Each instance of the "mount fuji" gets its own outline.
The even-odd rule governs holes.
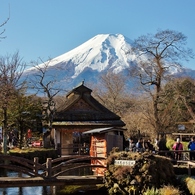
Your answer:
[[[100,75],[105,73],[109,71],[116,73],[127,71],[130,66],[138,63],[137,59],[135,55],[131,52],[133,43],[133,41],[126,37],[121,34],[99,34],[72,50],[53,59],[37,66],[43,69],[46,64],[47,66],[47,71],[46,73],[47,81],[52,79],[55,80],[55,86],[62,86],[63,89],[69,90],[78,85],[83,80],[88,83],[97,83]],[[35,66],[24,71],[23,78],[27,78],[27,82],[31,80],[34,76],[38,74],[38,70]],[[195,71],[193,70],[183,68],[173,73],[182,76],[189,76],[195,78]],[[129,53],[127,56],[127,52]]]

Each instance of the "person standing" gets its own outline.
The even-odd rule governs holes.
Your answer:
[[[183,145],[180,141],[180,138],[177,138],[176,142],[173,146],[172,149],[176,151],[177,151],[179,152],[175,152],[174,155],[174,159],[177,160],[181,160],[182,153],[181,150],[183,150]]]
[[[190,149],[190,160],[195,160],[195,136],[193,138],[192,136],[192,140],[189,142],[188,146],[189,151]]]
[[[160,139],[156,138],[154,143],[154,147],[155,151],[158,151],[159,149],[159,140]]]
[[[143,152],[144,151],[143,140],[141,137],[139,140],[138,138],[138,142],[136,144],[136,151],[139,152]]]
[[[129,140],[129,151],[134,152],[135,152],[135,144],[133,138],[130,137]]]
[[[32,138],[32,133],[31,129],[28,129],[27,134],[27,144],[31,144]]]
[[[152,144],[150,139],[148,139],[148,140],[144,142],[144,146],[145,150],[150,151],[148,152],[153,152],[155,150],[153,144]]]
[[[169,154],[169,150],[166,145],[166,137],[164,136],[162,136],[160,140],[159,139],[157,146],[158,144],[159,155],[166,156],[170,155]]]

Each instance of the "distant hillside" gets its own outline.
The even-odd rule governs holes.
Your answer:
[[[128,38],[120,34],[99,34],[81,45],[70,51],[53,59],[49,64],[47,75],[48,79],[55,78],[56,84],[64,89],[69,90],[78,85],[81,81],[85,80],[86,83],[97,83],[100,75],[106,72],[111,71],[115,73],[126,72],[131,65],[136,65],[137,63],[136,56],[132,54],[126,55],[127,51],[131,51],[132,45],[132,41]],[[172,70],[172,74],[179,77],[184,76],[189,76],[195,79],[195,71],[189,69],[184,68],[180,69],[176,69]],[[28,68],[24,73],[22,79],[27,78],[27,81],[29,81],[37,74],[37,70],[34,68]],[[40,66],[44,66],[41,63]]]

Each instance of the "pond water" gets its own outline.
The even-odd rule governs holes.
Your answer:
[[[51,192],[50,191],[50,187],[44,187],[40,186],[38,187],[22,187],[6,188],[0,188],[0,194],[3,195],[56,195]]]
[[[34,186],[32,187],[16,187],[4,188],[0,188],[0,195],[55,195],[55,192],[51,191],[54,189],[52,189],[48,186],[38,186],[34,187]],[[18,173],[10,171],[5,172],[1,170],[0,172],[0,176],[4,176],[6,175],[8,177],[17,177],[18,175]],[[25,177],[25,175],[21,175],[24,177]]]
[[[34,187],[35,186],[31,187],[16,187],[4,188],[0,188],[0,195],[56,195],[56,190],[55,186],[49,187],[51,186],[38,186]],[[65,174],[63,175],[88,175],[92,174],[92,173],[91,169],[87,168],[82,168],[84,169],[76,170],[72,170],[68,172]],[[0,178],[1,176],[10,177],[18,177],[18,173],[13,171],[7,171],[0,169]],[[24,174],[20,175],[23,177],[27,177],[28,176]],[[60,169],[63,170],[63,167]],[[83,195],[85,194],[83,193],[82,193]]]

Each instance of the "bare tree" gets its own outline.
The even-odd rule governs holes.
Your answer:
[[[161,118],[166,119],[163,124],[169,131],[170,133],[171,129],[170,126],[174,126],[175,124],[185,122],[183,123],[194,122],[195,120],[195,113],[194,115],[195,109],[195,95],[194,97],[195,89],[195,82],[193,79],[189,78],[177,78],[166,84],[162,91],[161,99],[162,101],[160,110],[161,112]]]
[[[163,83],[171,74],[170,73],[171,68],[176,68],[181,67],[180,60],[187,60],[194,55],[191,49],[185,48],[187,39],[186,36],[179,32],[174,31],[170,30],[159,30],[155,35],[149,34],[140,37],[136,39],[134,43],[133,50],[139,57],[139,62],[138,66],[134,66],[135,69],[131,73],[138,76],[143,87],[151,96],[153,104],[153,113],[155,121],[155,129],[156,133],[164,131],[163,127],[159,113],[160,94]]]
[[[7,38],[5,37],[7,36],[3,36],[6,30],[4,27],[7,23],[9,21],[10,17],[8,17],[5,21],[0,24],[0,30],[1,28],[0,33],[0,40],[3,39]]]
[[[38,95],[39,93],[44,94],[44,99],[43,97],[44,103],[43,101],[45,108],[45,120],[47,120],[47,123],[50,129],[53,119],[53,115],[54,109],[53,111],[53,106],[55,106],[54,99],[55,96],[60,92],[60,88],[56,88],[55,85],[55,75],[52,73],[55,71],[51,71],[50,63],[53,61],[50,58],[48,61],[44,62],[43,63],[42,59],[38,59],[40,60],[34,65],[34,68],[36,72],[33,79],[31,79],[31,85],[30,87],[36,90],[37,90]],[[40,61],[41,63],[38,62]]]
[[[39,93],[44,94],[43,103],[43,124],[46,129],[47,129],[48,139],[51,139],[50,135],[52,128],[53,119],[56,108],[55,97],[58,94],[63,91],[61,87],[57,84],[57,80],[56,79],[58,75],[55,75],[55,71],[51,65],[52,61],[50,58],[49,60],[45,62],[41,59],[39,59],[39,61],[35,63],[34,68],[35,72],[34,77],[31,81],[31,87],[38,92],[35,93],[41,94]],[[49,146],[43,145],[47,148]],[[44,144],[46,143],[45,141]]]
[[[1,106],[3,118],[3,150],[6,155],[7,151],[7,120],[8,122],[7,113],[7,109],[9,105],[12,98],[14,98],[17,89],[18,91],[21,87],[19,80],[22,74],[25,67],[25,64],[19,56],[18,52],[17,52],[12,56],[0,57],[0,92]]]
[[[182,102],[185,106],[188,114],[192,121],[195,122],[195,94],[194,96],[195,92],[195,80],[189,78],[185,78],[180,81],[180,91],[178,89],[177,91],[177,95],[178,97]],[[183,84],[183,88],[182,86]],[[182,93],[181,91],[182,90]]]
[[[127,94],[125,90],[126,88],[126,82],[127,78],[123,75],[121,74],[117,74],[110,72],[101,76],[100,77],[100,81],[96,87],[99,89],[95,90],[94,89],[94,94],[99,100],[103,105],[113,112],[117,114],[122,115],[123,112],[124,114],[125,109],[128,105],[129,103],[129,99],[127,102]]]

